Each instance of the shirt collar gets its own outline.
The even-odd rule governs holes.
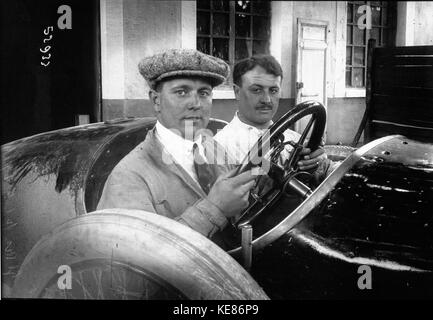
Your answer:
[[[183,156],[192,152],[194,143],[198,143],[199,147],[201,146],[201,135],[198,135],[194,141],[187,140],[167,128],[158,121],[157,120],[155,127],[157,136],[160,141],[167,151],[175,157],[176,160],[179,156]]]

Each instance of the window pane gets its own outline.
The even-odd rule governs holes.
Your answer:
[[[207,54],[210,54],[209,47],[209,38],[198,38],[197,41],[197,50]]]
[[[230,60],[229,59],[229,40],[227,39],[213,39],[213,46],[212,55],[226,61]]]
[[[346,86],[351,86],[351,68],[346,68]]]
[[[235,23],[235,30],[236,36],[243,37],[249,37],[251,36],[250,31],[250,16],[248,16],[241,14],[236,14]]]
[[[251,8],[251,1],[242,1],[238,0],[240,1],[235,1],[235,7],[237,12],[250,12]]]
[[[267,1],[254,1],[252,2],[253,6],[253,13],[264,14],[268,15],[269,13],[269,8],[270,2],[266,0]]]
[[[353,5],[351,4],[347,4],[347,22],[349,23],[353,22]]]
[[[380,25],[380,20],[381,8],[379,7],[371,7],[372,19],[372,25]]]
[[[379,46],[381,45],[380,40],[380,32],[379,28],[372,28],[370,31],[370,38],[375,39],[376,41],[376,45]]]
[[[229,18],[228,14],[219,13],[215,13],[213,17],[213,35],[220,36],[228,36],[229,34]]]
[[[268,41],[253,41],[252,55],[259,54],[268,54],[269,52],[269,45]]]
[[[349,46],[347,47],[346,48],[346,65],[351,65],[352,63],[352,49],[350,48],[353,48]]]
[[[228,1],[220,0],[215,0],[213,1],[209,1],[213,4],[213,8],[214,10],[229,11],[229,3]]]
[[[256,38],[262,38],[266,39],[269,38],[269,29],[268,25],[269,21],[268,18],[255,16],[254,18],[253,16],[253,37]]]
[[[359,10],[362,12],[360,13],[359,14],[358,10],[360,6],[365,5],[363,4],[356,4],[353,9],[354,11],[354,18],[353,22],[357,24],[358,23],[358,19],[363,15],[366,13],[365,12],[364,10]],[[363,20],[360,21],[364,23],[366,22],[364,18]]]
[[[365,51],[364,47],[354,47],[354,65],[359,65],[364,66],[365,64]]]
[[[360,45],[365,45],[365,29],[363,30],[359,29],[358,27],[354,27],[354,35],[353,44]]]
[[[353,72],[352,85],[354,87],[364,87],[364,69],[362,68],[353,68],[352,71]]]
[[[348,44],[352,44],[352,31],[353,27],[351,26],[347,26],[347,42]]]
[[[357,24],[360,23],[366,25],[367,21],[366,20],[366,14],[367,12],[365,8],[360,9],[360,7],[367,5],[364,3],[365,4],[360,4],[354,5],[354,16],[353,23]],[[373,10],[372,11],[373,13]]]
[[[198,12],[197,17],[197,33],[200,34],[204,34],[209,35],[210,31],[210,14],[206,12]]]
[[[206,0],[197,0],[197,8],[200,9],[209,9],[210,7],[210,2]]]
[[[249,51],[250,53],[251,42],[250,40],[236,39],[235,44],[235,59],[236,61],[247,57],[250,56]]]

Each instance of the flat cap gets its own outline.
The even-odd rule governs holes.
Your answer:
[[[154,89],[159,82],[165,78],[172,77],[182,76],[207,78],[214,87],[223,83],[229,75],[230,69],[227,63],[220,59],[203,53],[193,49],[171,49],[164,52],[147,57],[141,60],[138,66],[140,74],[145,78],[151,88]]]

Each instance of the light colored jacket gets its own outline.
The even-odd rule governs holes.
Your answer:
[[[155,135],[155,129],[149,131],[144,141],[140,144],[118,163],[109,176],[105,184],[104,189],[97,207],[98,210],[112,208],[139,209],[159,214],[176,220],[210,238],[214,233],[223,229],[227,225],[227,220],[223,213],[214,205],[206,199],[206,195],[199,185],[164,149],[161,143]],[[230,160],[230,156],[213,139],[207,138],[203,143],[207,159],[219,159],[212,166],[216,176],[235,168],[234,161]],[[167,161],[170,157],[171,163]]]

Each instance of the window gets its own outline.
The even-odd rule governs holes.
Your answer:
[[[203,52],[225,60],[232,68],[235,62],[239,60],[255,54],[265,53],[269,53],[270,23],[270,2],[266,1],[211,1],[197,0],[197,49]]]
[[[346,57],[346,87],[359,88],[365,88],[367,57],[367,44],[369,39],[375,38],[377,47],[390,46],[394,46],[395,42],[395,21],[396,9],[395,2],[387,1],[348,1],[347,6],[347,34]],[[372,29],[360,29],[357,25],[358,20],[361,15],[365,14],[365,12],[358,13],[358,8],[363,5],[369,5],[371,8],[371,17]]]

